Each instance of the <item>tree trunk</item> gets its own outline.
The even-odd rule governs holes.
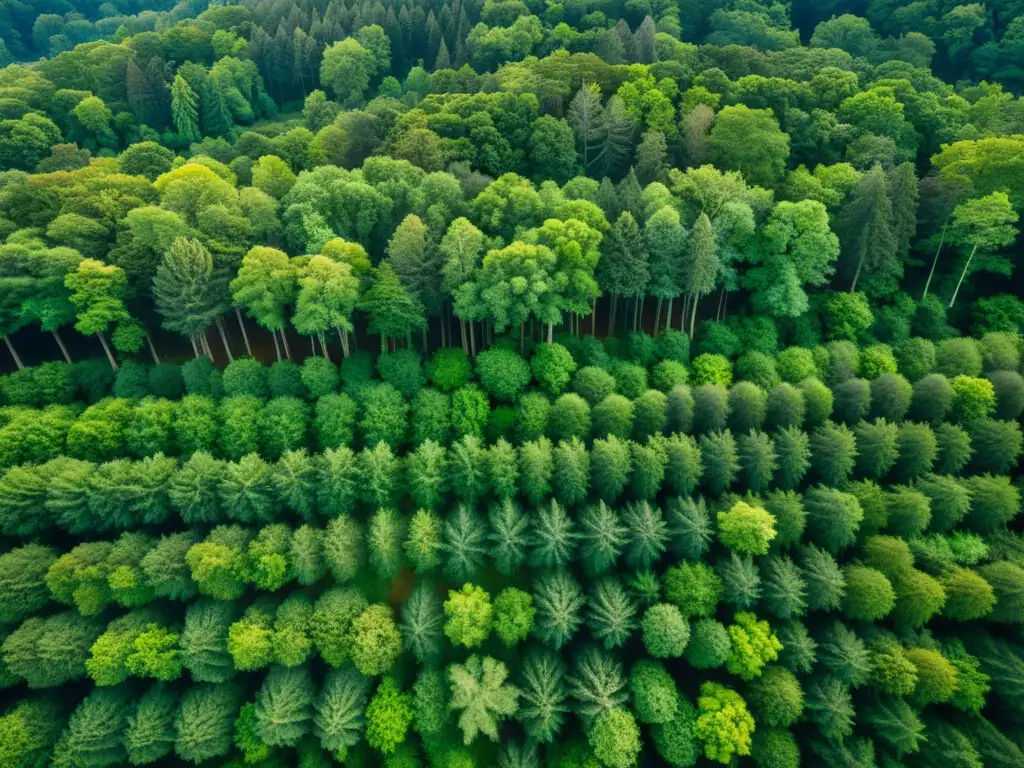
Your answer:
[[[244,324],[242,315],[239,308],[235,307],[234,309],[238,325],[241,331],[248,356],[252,358],[252,352],[246,328]]]
[[[338,326],[336,329],[338,334],[342,350],[343,359],[348,357],[349,351],[347,332]]]
[[[310,335],[311,351],[311,355],[315,357],[317,353],[316,348],[316,339],[315,335]]]
[[[119,367],[110,349],[104,336],[101,332],[97,332],[96,335],[100,342],[111,366],[113,370],[117,371]],[[8,347],[13,352],[13,348],[8,341]],[[15,354],[16,361],[20,366],[20,362]]]
[[[288,334],[285,333],[285,329],[281,329],[281,339],[285,346],[285,355],[290,361],[292,358],[292,348],[288,344]]]
[[[695,320],[698,302],[696,294],[692,298],[691,320],[690,327],[690,331],[689,335],[691,340],[692,340],[694,336],[695,324]]]
[[[592,303],[592,311],[591,315],[592,325],[592,334],[596,339],[596,318],[597,302],[597,298],[595,297]]]
[[[144,328],[144,335],[152,358],[155,364],[160,364],[160,359],[157,352],[151,335],[148,330]]]
[[[475,334],[474,323],[471,319],[468,323],[469,328],[470,346],[470,357],[475,359],[476,353]]]
[[[644,293],[639,296],[639,303],[638,322],[635,331],[641,331],[642,329],[643,314],[645,306],[646,296]]]
[[[383,354],[388,352],[387,339],[382,333],[381,335],[381,353]]]
[[[618,299],[618,294],[612,294],[611,298],[609,314],[608,334],[609,338],[615,334],[615,323]]]
[[[639,295],[635,295],[633,299],[633,331],[635,332],[637,329],[638,320],[639,302]]]
[[[353,312],[351,319],[353,330],[351,333],[350,351],[358,351],[358,344],[356,320],[356,313]],[[348,336],[348,332],[346,330],[346,337]]]
[[[277,334],[276,329],[271,331],[274,343],[276,356],[277,361],[281,361],[281,351]]]
[[[425,358],[428,351],[428,329],[426,325],[422,329],[422,342],[423,354]]]
[[[520,323],[519,326],[520,351],[520,355],[524,355],[524,343],[525,327],[525,323]]]
[[[322,354],[325,359],[329,362],[331,361],[324,334],[318,332],[317,336],[320,344]]]
[[[657,336],[659,332],[659,328],[660,324],[662,307],[663,303],[663,298],[659,296],[656,303],[656,313],[654,322],[653,333],[654,336]]]
[[[859,279],[865,258],[866,254],[862,254],[855,271],[849,292],[852,293],[856,291],[856,286]]]
[[[196,339],[195,335],[190,335],[190,341],[196,358],[200,357],[200,353],[198,347],[196,343]]]
[[[940,242],[937,249],[922,296],[922,300],[927,296],[930,286],[944,242],[944,238],[946,229],[946,224],[944,224],[940,238]]]
[[[207,330],[205,328],[201,334],[201,340],[202,346],[206,354],[211,361],[211,362],[215,362],[214,354],[212,353],[212,349],[209,343],[208,338]]]
[[[548,323],[547,344],[553,344],[553,323]]]
[[[728,298],[729,292],[725,290],[723,295],[722,312],[722,321],[724,322],[727,316],[728,302]]]
[[[668,301],[667,308],[665,324],[666,330],[671,330],[671,325],[672,313],[674,297],[670,297]]]
[[[234,358],[228,342],[224,326],[221,317],[216,317],[215,322],[217,328],[229,362],[233,362]]]
[[[978,247],[976,244],[972,250],[962,272],[949,304],[949,308],[953,307],[957,297],[958,293],[963,282],[972,259]]]
[[[464,319],[459,318],[459,323],[461,342],[462,348],[465,354],[469,354],[468,342],[467,337],[466,323]]]
[[[8,335],[4,334],[3,339],[7,348],[15,362],[16,366],[19,371],[24,369],[23,363],[12,343],[9,338]],[[117,367],[111,358],[111,362],[115,370]]]
[[[53,330],[51,332],[63,355],[67,363],[72,363],[72,360],[66,347],[58,330]]]
[[[716,321],[720,319],[722,307],[722,302],[724,298],[725,291],[724,286],[720,293],[719,301],[716,309],[716,313],[715,317]]]

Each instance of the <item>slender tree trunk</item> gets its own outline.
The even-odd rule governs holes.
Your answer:
[[[609,314],[608,336],[610,337],[615,334],[615,323],[618,299],[618,294],[612,294],[611,298]]]
[[[469,354],[468,342],[467,337],[466,323],[464,319],[460,318],[459,319],[460,336],[461,340],[462,348],[465,354]]]
[[[209,343],[208,338],[207,330],[205,328],[201,333],[201,341],[205,353],[212,362],[216,361],[212,352],[212,349]]]
[[[666,316],[665,325],[666,330],[671,330],[672,313],[674,297],[670,297],[668,300]]]
[[[953,307],[959,292],[961,286],[965,278],[968,268],[978,247],[976,244],[972,249],[972,250],[962,272],[949,304],[949,308]]]
[[[725,291],[723,296],[722,311],[722,321],[724,322],[727,316],[728,304],[728,300],[729,292]]]
[[[119,367],[114,357],[102,332],[97,332],[96,335],[100,342],[111,366],[113,370],[117,371]],[[21,363],[14,351],[8,340],[8,347],[14,355],[20,369]]]
[[[698,302],[695,294],[692,298],[691,320],[690,325],[690,331],[689,335],[691,340],[692,340],[694,336],[695,324],[695,320]]]
[[[638,321],[636,330],[638,331],[642,330],[642,325],[644,309],[645,308],[646,296],[644,293],[639,296],[639,308]]]
[[[196,358],[200,357],[200,353],[198,347],[196,343],[196,339],[195,335],[190,335],[190,341]]]
[[[547,341],[548,345],[553,343],[553,323],[548,323]]]
[[[281,361],[281,351],[277,334],[276,329],[271,331],[274,343],[276,356],[277,361]]]
[[[716,309],[716,313],[715,317],[716,321],[720,318],[721,314],[722,306],[722,302],[724,298],[725,291],[724,286],[720,293],[719,301]]]
[[[927,296],[930,286],[944,242],[946,228],[946,224],[944,224],[940,238],[940,242],[936,251],[933,261],[922,296],[922,300]]]
[[[154,364],[159,364],[161,362],[151,335],[147,329],[143,328],[146,341]]]
[[[681,311],[680,326],[680,332],[686,333],[686,327],[685,322],[689,312],[690,295],[684,293]]]
[[[428,350],[428,329],[426,325],[422,329],[422,343],[423,353],[426,357]]]
[[[280,333],[284,348],[286,357],[290,361],[292,361],[292,356],[290,351],[290,347],[288,342],[285,330],[281,328]]]
[[[470,346],[470,357],[475,359],[476,353],[475,334],[474,323],[471,319],[468,323],[469,328]]]
[[[656,313],[654,323],[653,331],[653,335],[657,336],[659,332],[659,328],[660,324],[662,307],[663,303],[663,298],[659,296],[656,303]]]
[[[318,332],[317,336],[319,341],[322,354],[325,359],[330,362],[331,360],[328,349],[326,345],[326,341],[325,337],[323,333]]]
[[[248,356],[252,358],[252,351],[243,318],[239,308],[235,306],[234,310],[239,327],[241,331]]]
[[[341,328],[337,326],[336,330],[338,335],[342,350],[343,359],[348,357],[349,349],[347,331],[345,331]]]
[[[592,335],[596,337],[596,318],[597,302],[597,298],[595,297],[592,303],[592,311],[591,316],[592,324]]]
[[[354,311],[351,318],[353,330],[351,333],[350,347],[350,351],[358,351],[358,344],[356,320],[356,314]],[[348,337],[348,333],[346,330],[346,337]]]
[[[66,347],[58,330],[55,329],[51,332],[62,353],[67,363],[72,363],[72,360]]]
[[[856,286],[859,279],[864,262],[866,254],[862,254],[855,271],[849,292],[854,293],[856,290]]]
[[[520,323],[519,326],[520,353],[522,356],[524,353],[524,345],[525,327],[525,323]]]
[[[633,303],[633,331],[636,332],[638,328],[638,324],[639,312],[640,301],[639,294],[634,296]]]
[[[8,335],[4,334],[3,339],[8,350],[14,360],[19,371],[24,369],[23,363],[15,348],[10,340]],[[116,371],[117,367],[111,357],[111,363]]]
[[[447,347],[446,332],[446,326],[448,325],[447,314],[447,302],[442,302],[440,317],[441,347],[445,348]]]
[[[215,322],[217,328],[229,362],[233,362],[234,358],[228,342],[225,329],[221,317],[216,317]]]

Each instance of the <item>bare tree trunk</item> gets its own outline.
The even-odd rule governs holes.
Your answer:
[[[281,361],[281,351],[277,334],[278,333],[274,330],[271,331],[274,343],[276,356],[277,361]]]
[[[97,332],[96,335],[100,342],[111,366],[113,370],[117,371],[119,367],[110,349],[104,336],[101,332]],[[21,364],[15,353],[15,358],[20,368]],[[8,348],[14,353],[13,349],[8,340]]]
[[[592,311],[591,316],[592,324],[592,335],[596,337],[596,320],[597,298],[595,297],[592,303]]]
[[[381,333],[381,353],[384,354],[388,352],[387,338]]]
[[[248,356],[252,358],[252,352],[246,328],[239,308],[235,306],[234,310],[239,327],[241,331]]]
[[[643,314],[645,306],[646,296],[644,293],[639,296],[639,305],[638,322],[635,331],[641,331],[642,329]]]
[[[205,328],[201,333],[201,342],[205,353],[211,361],[211,362],[215,362],[215,358],[208,340],[208,334]]]
[[[723,287],[720,293],[720,296],[718,306],[716,310],[716,321],[720,319],[721,316],[722,306],[725,294],[725,288]]]
[[[654,337],[658,335],[661,318],[661,314],[663,302],[663,299],[660,295],[657,300],[656,307],[656,313],[654,322],[653,333]]]
[[[292,361],[292,357],[290,349],[285,330],[281,328],[280,333],[284,348],[286,357],[290,361]]]
[[[7,348],[15,362],[16,365],[19,371],[24,369],[23,363],[12,343],[9,338],[8,335],[4,334],[3,339]],[[115,370],[117,367],[111,358],[111,362]]]
[[[58,330],[53,330],[51,332],[63,355],[67,363],[72,363],[72,360],[66,347]]]
[[[944,223],[939,243],[924,289],[922,296],[922,300],[927,296],[930,286],[944,242],[946,228],[946,224]]]
[[[476,354],[475,334],[474,323],[471,319],[468,323],[469,328],[470,346],[470,354],[471,358],[475,358]]]
[[[145,327],[143,329],[146,342],[154,363],[158,365],[161,362],[151,335]]]
[[[525,323],[520,323],[519,327],[520,347],[520,355],[524,355],[524,339]]]
[[[695,295],[692,300],[691,318],[690,327],[690,339],[692,340],[694,336],[695,324],[695,320],[697,308],[698,301]]]
[[[234,358],[228,342],[225,329],[221,317],[216,317],[215,322],[217,328],[229,362],[233,362]]]
[[[195,335],[190,335],[190,341],[196,358],[200,357],[200,352],[196,343],[196,339]]]
[[[689,294],[683,294],[683,302],[680,321],[680,332],[686,333],[685,321],[689,311],[689,303],[691,298]]]
[[[674,297],[670,297],[668,301],[666,316],[665,325],[666,330],[671,330],[672,313]]]
[[[327,348],[324,334],[318,332],[317,335],[319,341],[322,354],[325,359],[330,362],[331,359]]]
[[[460,335],[461,339],[462,348],[465,354],[469,354],[468,342],[467,337],[466,323],[464,319],[459,318]]]
[[[353,329],[351,333],[350,346],[350,351],[358,351],[358,334],[356,322],[356,313],[352,312],[351,322]],[[348,336],[348,332],[346,330],[346,336]]]
[[[856,290],[856,286],[859,279],[864,262],[865,254],[862,254],[855,271],[849,292],[854,293]]]
[[[972,250],[962,272],[949,304],[949,308],[953,307],[959,292],[961,286],[965,278],[968,268],[978,247],[976,244]]]
[[[548,323],[547,344],[553,344],[553,323]]]
[[[343,359],[348,357],[349,352],[349,348],[347,332],[338,326],[336,329],[338,334],[342,349]]]

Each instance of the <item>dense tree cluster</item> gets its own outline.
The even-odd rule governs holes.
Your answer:
[[[3,766],[213,765],[558,768],[756,764],[757,768],[1024,765],[1024,535],[1020,534],[1024,305],[1013,281],[1024,201],[1024,18],[1013,4],[720,3],[299,0],[223,4],[72,0],[47,3],[0,2],[0,334],[6,354],[0,390],[0,756]]]

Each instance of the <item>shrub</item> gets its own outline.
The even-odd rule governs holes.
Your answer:
[[[222,380],[225,396],[244,395],[251,395],[262,399],[266,399],[271,395],[267,378],[267,369],[258,361],[251,358],[237,358],[224,369]]]
[[[688,384],[688,373],[684,364],[674,360],[662,360],[653,367],[651,375],[651,384],[654,389],[667,393],[675,386]]]
[[[592,406],[596,404],[615,391],[615,380],[613,376],[603,369],[595,366],[586,366],[578,370],[573,378],[572,388],[574,392],[582,397]]]
[[[303,362],[300,373],[301,381],[309,398],[315,400],[337,391],[339,384],[339,376],[337,367],[324,357],[313,356],[308,358]]]
[[[732,384],[733,377],[731,364],[727,358],[721,355],[705,353],[693,359],[691,367],[692,379],[694,386],[706,384],[716,384],[727,387]]]
[[[818,378],[820,375],[811,350],[800,347],[789,347],[776,354],[776,369],[783,381],[796,385],[809,378]]]
[[[973,338],[953,338],[941,341],[936,346],[936,357],[935,370],[951,379],[959,375],[971,376],[976,377],[981,375],[983,368],[983,361],[980,346]]]
[[[647,370],[638,364],[620,362],[613,367],[612,374],[615,380],[617,393],[631,400],[637,398],[647,389]]]
[[[472,375],[472,366],[468,356],[462,349],[451,347],[437,350],[427,365],[427,375],[432,383],[441,390],[445,392],[452,392],[469,383]]]
[[[301,379],[301,369],[294,363],[288,360],[274,362],[267,373],[267,384],[269,388],[271,398],[289,397],[298,398],[305,398],[306,392]]]
[[[377,360],[377,369],[383,381],[394,386],[406,399],[412,399],[424,387],[426,382],[422,367],[420,355],[414,350],[404,347],[393,352],[387,352],[380,355]]]
[[[577,367],[575,360],[566,348],[559,344],[543,344],[536,347],[530,364],[534,378],[541,387],[553,395],[557,395],[564,391]]]
[[[484,389],[497,399],[512,403],[531,381],[530,366],[519,354],[511,350],[494,347],[484,351],[477,356],[475,364],[476,373]]]

